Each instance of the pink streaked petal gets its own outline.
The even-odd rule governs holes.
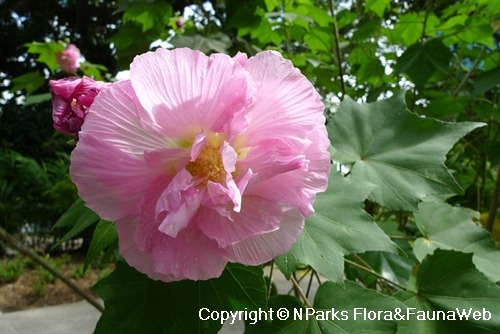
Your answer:
[[[239,52],[232,58],[237,62],[241,65],[241,66],[245,68],[247,64],[248,58],[247,54]]]
[[[206,136],[205,135],[203,131],[196,135],[191,148],[191,161],[195,161],[196,160],[203,149],[207,144]]]
[[[229,255],[229,261],[234,262],[238,262],[247,265],[258,265],[269,261],[276,257],[286,253],[293,245],[302,232],[304,224],[304,218],[298,210],[292,208],[285,210],[278,230],[263,234],[260,234],[241,241],[227,248]]]
[[[175,280],[183,279],[200,280],[204,280],[217,277],[221,275],[227,262],[227,253],[225,249],[219,247],[215,241],[208,238],[193,224],[189,224],[186,228],[179,232],[176,238],[172,238],[165,235],[159,240],[154,241],[155,245],[151,252],[151,256],[153,263],[153,269],[155,273],[166,275],[172,275]]]
[[[238,155],[234,149],[233,149],[225,140],[223,144],[220,148],[220,152],[225,171],[229,174],[235,171],[235,166],[238,159]]]
[[[189,155],[189,150],[185,148],[177,147],[171,148],[163,148],[152,151],[144,151],[144,159],[149,162],[154,163],[161,163],[163,172],[171,176],[173,176],[179,171],[185,168],[185,166],[190,162]]]
[[[225,132],[228,138],[232,138],[245,130],[248,121],[246,117],[247,112],[252,106],[254,102],[252,81],[248,74],[238,63],[228,56],[221,54],[214,54],[209,57],[200,52],[187,49],[176,49],[170,52],[162,48],[135,58],[131,66],[131,78],[132,84],[141,104],[156,122],[174,136],[181,136],[204,129],[213,132]]]
[[[242,207],[240,213],[231,212],[231,219],[222,216],[215,210],[206,207],[202,207],[197,217],[196,223],[206,236],[217,241],[220,247],[225,247],[255,235],[274,231],[279,228],[279,223],[282,217],[282,209],[277,203],[271,202],[258,197],[249,196],[245,196],[242,201]]]
[[[264,51],[247,60],[246,69],[253,78],[256,89],[256,102],[252,112],[252,121],[245,134],[247,138],[249,146],[253,146],[261,140],[270,137],[279,138],[288,136],[292,134],[297,137],[304,138],[321,119],[324,107],[317,92],[312,85],[289,60],[285,60],[279,53],[272,51]]]
[[[135,94],[129,81],[124,81],[113,84],[107,89],[99,93],[95,99],[87,116],[80,132],[81,137],[87,133],[91,133],[102,141],[106,142],[124,152],[142,156],[144,151],[152,151],[160,148],[176,146],[175,142],[164,133],[162,137],[143,128],[142,122],[151,123],[151,119],[141,121],[134,98]],[[148,115],[142,115],[142,117],[148,117]]]
[[[128,219],[117,222],[116,226],[118,234],[119,244],[119,254],[124,257],[128,264],[137,270],[145,274],[152,279],[166,281],[166,282],[175,280],[172,275],[166,275],[157,273],[153,271],[153,265],[151,255],[138,249],[133,237],[136,230],[136,226],[135,221]]]
[[[80,140],[72,153],[70,170],[73,182],[77,185],[80,197],[85,201],[86,205],[97,213],[104,219],[115,221],[137,212],[141,198],[149,188],[151,184],[164,174],[162,163],[158,161],[147,162],[141,157],[137,157],[121,150],[112,144],[85,132],[80,134]]]
[[[312,144],[307,140],[302,140],[291,138],[271,138],[260,141],[257,146],[251,147],[247,157],[238,163],[238,168],[243,169],[251,168],[253,172],[259,175],[261,181],[269,178],[275,175],[298,169],[308,170],[308,161],[306,157],[303,153],[305,149]]]
[[[164,216],[162,222],[158,228],[158,230],[172,237],[176,237],[179,232],[186,227],[198,210],[200,206],[203,195],[192,181],[192,175],[184,169],[177,174],[160,197],[157,203],[155,211],[155,217]]]
[[[257,194],[267,199],[290,204],[300,209],[305,218],[314,212],[313,205],[317,193],[325,191],[327,186],[331,163],[329,154],[327,150],[329,142],[324,126],[318,125],[313,130],[308,137],[311,141],[311,145],[303,152],[309,161],[308,170],[303,170],[299,169],[278,175],[257,184],[246,193],[251,194]]]

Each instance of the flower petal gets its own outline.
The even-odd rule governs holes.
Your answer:
[[[175,238],[180,231],[185,228],[199,209],[203,196],[192,181],[192,176],[188,171],[184,169],[175,176],[159,199],[156,206],[155,213],[156,217],[164,215],[162,222],[158,228],[158,230],[170,236]]]
[[[234,262],[238,262],[247,265],[258,265],[269,261],[276,257],[286,253],[293,245],[302,232],[304,224],[304,217],[297,209],[291,208],[285,211],[278,230],[263,234],[259,234],[250,238],[241,241],[227,248],[229,255],[229,261]]]
[[[157,273],[173,276],[177,280],[181,279],[204,280],[217,277],[221,275],[227,262],[226,250],[219,247],[215,241],[208,238],[193,224],[190,224],[178,234],[176,238],[172,238],[165,235],[161,242],[157,242],[151,253],[153,264],[153,270]]]
[[[226,247],[230,245],[253,236],[277,230],[282,218],[282,208],[276,203],[270,202],[258,197],[248,196],[243,198],[241,212],[237,213],[232,212],[230,218],[221,216],[217,211],[209,208],[201,208],[196,223],[206,236],[217,241],[220,247]]]
[[[303,138],[321,121],[324,107],[317,92],[312,85],[289,60],[285,60],[279,53],[272,51],[266,51],[257,54],[246,62],[246,69],[253,79],[256,87],[256,102],[252,112],[252,121],[245,133],[249,145],[251,146],[266,138],[277,138],[293,136]]]
[[[110,143],[86,133],[81,136],[76,148],[72,151],[70,170],[73,182],[77,185],[79,194],[89,208],[95,211],[101,218],[114,221],[136,213],[142,196],[150,186],[163,172],[162,165],[157,161],[147,162],[143,159],[124,152]]]
[[[131,78],[132,84],[141,104],[154,120],[170,134],[174,136],[185,136],[201,129],[217,132],[224,132],[230,139],[244,130],[248,122],[246,116],[248,109],[253,105],[253,89],[249,75],[238,63],[228,56],[221,54],[214,54],[209,57],[200,52],[187,49],[176,49],[170,52],[162,48],[135,58],[131,66]]]
[[[314,212],[313,205],[317,193],[325,191],[327,186],[331,163],[329,154],[327,150],[329,143],[325,127],[320,122],[307,137],[310,139],[311,145],[303,152],[309,162],[307,170],[299,169],[277,175],[254,185],[247,193],[258,195],[270,200],[289,204],[299,209],[306,218],[308,216]]]
[[[94,101],[80,133],[82,137],[87,133],[91,133],[97,138],[110,144],[124,152],[136,155],[142,156],[145,151],[153,151],[161,148],[178,146],[176,142],[166,134],[160,135],[144,128],[142,123],[151,123],[152,119],[141,120],[141,117],[148,117],[148,114],[139,112],[141,107],[137,103],[135,93],[131,85],[130,81],[123,81],[111,85],[108,89],[101,91]]]
[[[307,139],[289,138],[284,138],[273,138],[261,140],[256,146],[251,147],[248,154],[243,160],[238,163],[238,168],[243,170],[250,169],[256,174],[258,174],[261,181],[269,178],[275,175],[298,169],[308,170],[308,161],[303,153],[304,151],[311,143]]]

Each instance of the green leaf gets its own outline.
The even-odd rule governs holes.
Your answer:
[[[54,248],[58,246],[64,242],[72,238],[99,220],[99,216],[91,210],[85,206],[84,202],[80,199],[77,199],[73,204],[61,217],[52,228],[71,227],[70,231],[63,236],[53,247]]]
[[[316,212],[306,220],[304,231],[290,251],[276,259],[276,263],[288,279],[298,264],[305,264],[310,265],[329,280],[339,282],[343,281],[344,273],[344,255],[374,250],[394,251],[396,247],[379,227],[374,223],[372,219],[363,209],[363,202],[374,186],[366,182],[359,184],[349,177],[345,177],[334,171],[330,177],[328,190],[324,193],[317,196],[314,206]]]
[[[26,100],[22,107],[25,107],[34,104],[38,104],[43,102],[51,100],[52,96],[51,93],[42,93],[44,94],[28,95],[26,98]]]
[[[500,86],[500,67],[498,67],[493,69],[486,72],[482,73],[475,78],[474,83],[473,95],[476,96],[481,95],[495,87]]]
[[[104,66],[99,64],[94,64],[87,61],[82,64],[81,65],[80,69],[84,74],[85,75],[97,81],[102,81],[103,79],[102,74],[101,76],[101,71],[106,72],[107,70],[108,69]]]
[[[430,194],[451,194],[462,193],[461,189],[444,164],[447,152],[458,139],[484,123],[449,123],[427,118],[422,118],[408,111],[404,102],[404,94],[401,93],[386,100],[365,104],[360,104],[346,97],[328,124],[329,135],[332,145],[336,150],[332,159],[341,163],[352,164],[351,176],[361,184],[368,182],[379,186],[370,193],[370,199],[386,207],[397,210],[416,210],[419,200]]]
[[[105,310],[100,319],[95,330],[96,334],[131,333],[216,333],[222,326],[221,321],[200,320],[200,309],[205,308],[211,311],[226,311],[267,309],[266,296],[266,285],[264,280],[262,267],[247,267],[237,264],[228,264],[221,277],[205,281],[193,281],[187,280],[170,283],[152,280],[124,263],[119,262],[114,272],[96,284],[94,288],[105,302]]]
[[[117,242],[118,238],[115,223],[104,220],[100,220],[96,226],[83,266],[84,271],[86,270],[89,264],[93,261],[109,246]]]
[[[41,76],[38,72],[30,72],[17,77],[12,79],[13,86],[11,90],[13,92],[25,89],[28,94],[35,92],[39,88],[45,83],[45,78]]]
[[[419,13],[410,12],[400,16],[393,29],[387,31],[386,33],[389,39],[389,43],[396,44],[400,44],[405,47],[410,46],[419,40],[422,36],[424,20],[426,23],[426,31],[435,31],[436,27],[442,22],[432,12],[428,13],[422,11]]]
[[[383,15],[386,9],[390,4],[391,0],[367,0],[366,3],[366,9],[375,13],[378,17],[383,18]]]
[[[356,333],[395,333],[397,326],[397,322],[393,315],[397,312],[402,312],[406,309],[405,305],[394,298],[387,296],[370,289],[366,289],[351,281],[347,281],[343,284],[326,282],[319,287],[315,297],[313,308],[306,309],[299,301],[292,297],[279,295],[270,299],[268,306],[274,310],[285,308],[289,310],[289,317],[285,320],[278,320],[276,314],[272,323],[259,322],[254,326],[248,326],[246,332],[250,334],[255,333],[306,333],[310,334],[317,333],[339,334]],[[371,320],[367,317],[369,312],[382,314],[380,320]]]
[[[428,203],[427,202],[419,204],[419,211],[415,213],[415,220],[418,228],[423,236],[415,241],[414,248],[415,254],[420,261],[427,255],[432,254],[437,248],[444,249],[449,249],[473,254],[472,260],[478,270],[485,274],[488,278],[494,282],[500,282],[500,252],[495,245],[490,234],[480,226],[474,223],[474,220],[479,222],[479,213],[466,208],[455,207],[442,203]]]
[[[475,267],[471,259],[473,254],[466,254],[452,251],[436,250],[433,255],[427,256],[422,263],[417,274],[417,292],[399,292],[394,296],[406,304],[412,313],[402,326],[406,327],[397,333],[472,333],[476,334],[485,333],[498,333],[500,329],[500,287],[490,281],[481,273]],[[442,311],[440,320],[426,320],[423,316],[425,311]],[[463,312],[471,314],[467,321],[463,316]],[[446,314],[448,321],[441,320]],[[474,311],[480,317],[473,317]],[[492,317],[487,320],[488,314]],[[457,314],[457,309],[462,318]]]
[[[169,42],[178,48],[182,47],[186,47],[206,53],[216,52],[223,53],[227,53],[232,44],[230,38],[226,34],[220,33],[216,33],[208,36],[204,36],[199,34],[189,34],[175,35]]]
[[[452,54],[450,50],[438,39],[432,39],[424,43],[416,43],[407,48],[397,62],[396,69],[398,73],[406,73],[416,85],[420,89],[437,70],[447,74]]]
[[[35,42],[31,43],[24,44],[28,49],[27,53],[39,54],[39,57],[37,59],[38,62],[46,64],[49,68],[51,72],[53,72],[58,69],[60,65],[56,62],[56,55],[60,52],[65,51],[66,47],[63,43],[49,42],[39,43],[41,42]]]
[[[153,2],[137,3],[127,8],[123,15],[123,22],[127,22],[130,21],[139,23],[142,27],[142,32],[145,32],[156,27],[160,32],[164,29],[173,13],[172,5],[164,1],[155,1]]]

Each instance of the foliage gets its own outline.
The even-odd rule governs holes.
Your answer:
[[[500,2],[494,0],[430,1],[328,1],[324,0],[192,1],[140,0],[55,2],[40,19],[40,2],[32,0],[16,5],[11,0],[0,4],[2,14],[12,10],[20,18],[2,17],[8,57],[0,57],[0,75],[7,90],[0,100],[0,127],[3,149],[0,159],[0,206],[2,225],[13,226],[18,222],[53,223],[76,199],[67,172],[67,138],[51,133],[46,79],[62,77],[54,62],[53,54],[69,43],[75,43],[86,57],[79,74],[112,81],[120,70],[127,70],[133,56],[160,46],[188,47],[208,53],[221,52],[233,55],[240,51],[252,55],[266,49],[278,50],[306,75],[320,93],[325,105],[333,164],[328,191],[317,196],[314,214],[307,219],[303,235],[289,252],[275,259],[276,265],[293,284],[297,268],[320,274],[322,281],[312,304],[295,290],[296,296],[270,293],[260,267],[249,268],[231,263],[220,278],[201,282],[184,281],[167,284],[150,280],[120,261],[113,273],[95,286],[107,306],[96,332],[134,332],[136,328],[148,332],[218,332],[221,322],[198,319],[199,307],[226,311],[287,308],[292,312],[313,307],[316,315],[304,320],[264,321],[246,325],[246,332],[352,333],[358,331],[410,333],[500,332],[499,251],[489,232],[499,233],[498,205],[500,148],[500,115],[498,108],[500,85]],[[117,252],[117,237],[113,222],[102,221],[79,201],[57,222],[70,230],[64,241],[93,226],[94,230],[84,267]],[[480,318],[430,321],[416,318],[375,321],[354,321],[354,307],[375,311],[400,310],[453,312],[456,308],[482,312]],[[321,318],[321,311],[335,309],[348,311],[346,320]],[[485,310],[492,313],[490,320],[484,320]],[[15,276],[17,267],[13,264],[9,275]]]

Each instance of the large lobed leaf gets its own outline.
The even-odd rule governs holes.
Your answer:
[[[397,328],[397,320],[390,315],[403,312],[406,308],[404,304],[395,299],[372,290],[366,289],[351,281],[346,281],[342,284],[327,282],[320,286],[317,292],[312,309],[307,310],[301,302],[290,296],[279,295],[270,299],[269,308],[276,311],[282,308],[287,308],[289,316],[287,320],[279,319],[275,313],[271,323],[260,322],[253,326],[248,326],[246,333],[304,333],[313,334],[326,333],[330,334],[367,333],[395,333]],[[365,312],[382,313],[381,319],[369,319]]]
[[[285,276],[289,277],[299,263],[310,265],[316,270],[331,281],[340,282],[344,279],[344,255],[374,250],[394,251],[396,247],[380,228],[374,223],[372,219],[363,209],[363,202],[373,188],[372,184],[355,182],[349,177],[344,177],[336,172],[332,172],[329,182],[329,187],[325,193],[318,195],[314,206],[316,212],[307,219],[303,233],[291,250],[281,257],[276,258],[276,263]]]
[[[473,253],[472,261],[476,265],[477,269],[485,274],[488,278],[494,282],[500,282],[500,252],[495,245],[489,233],[481,227],[473,222],[473,219],[479,220],[479,213],[466,208],[452,207],[450,205],[442,203],[428,203],[427,202],[419,204],[419,210],[415,215],[415,220],[418,227],[423,236],[415,241],[414,248],[414,252],[419,260],[424,259],[426,255],[433,253],[436,248],[446,249],[450,249],[467,253]]]
[[[472,262],[472,254],[467,254],[451,251],[437,249],[434,254],[426,257],[419,268],[416,279],[417,292],[407,291],[398,293],[394,296],[406,304],[414,314],[401,324],[398,334],[407,333],[427,333],[431,334],[452,333],[500,333],[500,287],[487,279],[482,273],[477,270]],[[418,317],[421,311],[435,312],[440,311],[448,315],[447,320],[443,320],[443,314],[439,320],[428,320]],[[469,314],[468,319],[464,318],[464,313]],[[471,315],[476,311],[476,319]],[[458,316],[457,311],[462,315],[462,319]],[[451,317],[455,312],[454,321]]]
[[[106,278],[98,282],[94,288],[105,302],[105,310],[98,322],[95,334],[130,333],[216,333],[223,325],[218,321],[201,320],[199,314],[200,308],[207,308],[212,311],[226,311],[267,309],[266,286],[263,276],[262,267],[247,267],[237,264],[228,264],[221,277],[205,281],[193,281],[187,280],[170,283],[152,280],[122,262],[118,262],[116,270]]]
[[[341,163],[353,164],[351,171],[352,178],[360,184],[368,182],[378,186],[370,194],[370,199],[386,207],[397,210],[417,210],[418,202],[426,196],[434,194],[460,194],[462,190],[444,164],[446,154],[457,140],[474,129],[485,124],[468,122],[458,123],[449,123],[422,117],[407,111],[404,101],[404,94],[400,93],[386,100],[364,104],[359,104],[347,97],[341,104],[328,125],[329,135],[332,145],[336,150],[332,159]]]

